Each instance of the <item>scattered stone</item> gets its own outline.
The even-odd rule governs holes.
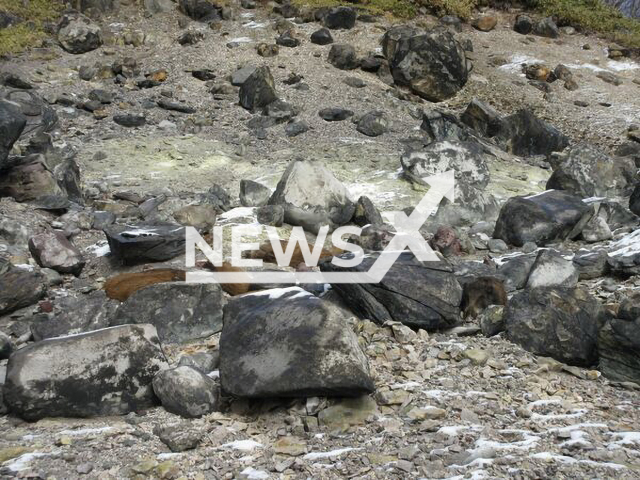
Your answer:
[[[343,121],[350,117],[354,115],[354,112],[350,110],[334,107],[322,109],[318,112],[319,116],[324,120],[328,122]]]
[[[144,115],[136,114],[121,114],[115,115],[113,117],[114,122],[122,126],[131,128],[134,127],[140,127],[146,125],[146,118]]]
[[[215,223],[217,210],[211,205],[188,205],[180,209],[173,213],[173,218],[181,225],[194,227],[201,231],[210,229]]]
[[[153,432],[172,452],[177,453],[194,449],[202,442],[205,431],[192,427],[190,423],[184,422],[179,424],[165,425],[155,425]]]
[[[288,30],[283,32],[280,36],[276,38],[276,44],[282,46],[290,48],[294,48],[300,46],[301,42],[294,34],[292,30]]]
[[[322,28],[312,33],[310,37],[311,42],[318,45],[327,45],[333,43],[333,38],[329,30],[325,28]]]
[[[46,294],[47,286],[44,276],[38,272],[15,267],[4,260],[0,258],[0,315],[10,313],[18,309],[32,305],[42,298]]]
[[[36,261],[42,268],[50,268],[60,273],[70,273],[77,276],[80,274],[86,262],[78,248],[69,241],[61,232],[52,231],[33,236],[29,240],[29,250]]]
[[[278,45],[264,43],[264,41],[256,45],[256,50],[257,54],[263,57],[268,58],[273,57],[278,55],[279,49]]]
[[[360,66],[360,61],[357,56],[355,49],[352,45],[342,44],[334,44],[331,48],[328,57],[328,61],[335,67],[342,70],[352,70]]]
[[[260,207],[267,204],[272,193],[269,188],[255,181],[244,179],[240,181],[240,202],[243,207]]]
[[[67,52],[74,54],[82,54],[96,49],[101,46],[103,41],[100,27],[92,22],[88,17],[80,14],[73,14],[69,15],[64,15],[58,26],[58,30],[57,37],[60,44]]]
[[[361,196],[356,203],[355,209],[353,217],[353,222],[360,226],[364,227],[366,225],[380,225],[384,223],[382,216],[371,200],[365,196]]]
[[[552,17],[547,17],[536,22],[533,26],[532,32],[534,35],[551,38],[557,38],[559,35],[559,30],[555,22]]]
[[[239,93],[240,99],[240,105],[246,109],[252,111],[266,106],[277,99],[274,80],[271,74],[269,67],[264,66],[258,68],[241,84]]]
[[[218,388],[215,382],[201,371],[189,366],[179,366],[177,367],[159,372],[152,381],[153,389],[165,410],[185,418],[197,418],[215,411],[218,405]]]
[[[353,8],[349,7],[336,7],[329,10],[324,17],[324,26],[329,29],[350,29],[355,26],[357,14]]]
[[[474,19],[471,23],[472,26],[478,30],[485,32],[489,32],[495,28],[498,22],[497,16],[492,14],[486,14],[478,17]]]
[[[357,131],[370,137],[377,137],[387,132],[389,128],[389,121],[385,113],[381,111],[371,111],[361,117],[360,118],[357,123]]]

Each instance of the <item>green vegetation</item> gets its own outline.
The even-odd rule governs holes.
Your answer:
[[[410,0],[361,0],[357,2],[351,2],[336,0],[292,0],[292,3],[298,6],[306,6],[314,8],[331,7],[342,5],[351,6],[356,6],[357,8],[366,10],[376,15],[389,14],[398,18],[410,18],[416,15],[417,12],[416,3]]]
[[[18,53],[28,48],[38,44],[46,35],[42,28],[42,24],[46,21],[55,20],[63,7],[63,3],[56,0],[0,0],[0,12],[5,12],[22,18],[25,22],[0,30],[0,55],[6,55],[12,53]]]
[[[556,17],[559,23],[573,26],[587,32],[597,33],[628,47],[640,47],[640,21],[624,17],[619,11],[599,0],[533,0],[533,7],[544,15]]]

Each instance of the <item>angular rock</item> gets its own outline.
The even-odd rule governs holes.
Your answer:
[[[460,120],[484,136],[491,137],[495,136],[503,127],[502,118],[500,114],[490,106],[474,98],[468,105],[464,113],[461,115]]]
[[[398,258],[379,284],[332,284],[332,288],[339,294],[352,311],[362,318],[366,318],[380,324],[390,320],[400,322],[411,327],[432,330],[448,328],[456,324],[459,319],[459,308],[462,297],[462,289],[449,265],[445,262],[420,262],[409,252],[404,252]],[[320,263],[320,267],[323,272],[367,272],[379,256],[373,253],[365,257],[358,266],[346,268],[337,266],[329,262]]]
[[[43,133],[50,132],[57,126],[58,118],[55,110],[48,102],[35,92],[31,90],[0,89],[0,97],[16,105],[27,119],[27,123],[21,135],[21,140],[31,139]]]
[[[319,45],[327,45],[333,43],[333,38],[329,30],[325,28],[321,28],[311,34],[310,39],[312,43]]]
[[[111,325],[117,325],[147,323],[153,324],[157,330],[158,336],[163,343],[181,343],[207,337],[222,330],[223,309],[225,302],[220,285],[212,283],[196,284],[180,282],[165,282],[155,284],[139,289],[129,296],[118,308],[111,321]]]
[[[26,125],[27,120],[21,111],[19,106],[7,101],[0,100],[0,171],[8,166],[7,159],[13,145],[19,138]]]
[[[181,11],[192,19],[201,22],[209,22],[213,20],[219,20],[221,17],[219,8],[207,0],[179,0],[178,4]]]
[[[331,108],[326,108],[319,111],[318,114],[322,119],[328,122],[343,121],[350,117],[354,115],[354,112],[350,110],[336,107],[329,107]]]
[[[507,151],[516,155],[524,156],[537,155],[547,155],[555,151],[562,151],[569,143],[569,139],[554,127],[536,117],[529,109],[522,109],[516,113],[507,117],[503,118],[501,131],[496,135],[496,140],[501,147]]]
[[[268,67],[264,66],[256,69],[242,84],[239,91],[240,105],[246,109],[252,111],[266,106],[277,99],[274,80]]]
[[[608,264],[609,256],[605,249],[600,249],[595,251],[583,250],[576,252],[573,259],[573,263],[578,272],[579,280],[586,280],[598,278],[604,276],[608,271]]]
[[[32,421],[47,417],[86,417],[120,415],[150,407],[156,403],[151,383],[158,371],[169,368],[154,328],[150,325],[127,325],[77,335],[46,340],[32,344],[14,353],[9,362],[4,390],[5,400],[10,410],[26,420]]]
[[[508,338],[536,355],[549,356],[568,365],[587,367],[594,365],[598,360],[597,342],[599,325],[604,321],[604,310],[598,301],[582,289],[549,288],[545,289],[534,288],[525,290],[515,295],[509,300],[505,313],[505,324]]]
[[[8,359],[13,351],[14,347],[10,337],[0,331],[0,360]],[[0,385],[4,383],[4,381],[0,381]]]
[[[213,205],[188,205],[174,212],[173,217],[179,224],[186,226],[191,226],[196,228],[199,230],[206,230],[210,228],[215,224],[217,211]]]
[[[381,42],[382,52],[384,56],[388,61],[392,60],[398,50],[400,42],[412,37],[422,35],[426,33],[424,29],[409,25],[396,25],[387,30],[384,35]]]
[[[551,190],[539,194],[522,197],[513,197],[504,204],[499,214],[494,233],[494,238],[500,238],[509,244],[520,247],[529,241],[541,246],[554,241],[574,238],[579,235],[583,227],[593,214],[593,207],[584,203],[577,197],[565,192],[555,190]]]
[[[325,15],[323,20],[325,28],[334,29],[350,29],[355,26],[357,14],[353,8],[349,7],[340,7],[331,8]]]
[[[385,113],[381,111],[370,111],[358,119],[356,130],[359,132],[370,137],[377,137],[387,132],[389,128],[389,121]]]
[[[120,114],[118,115],[114,115],[113,118],[114,122],[122,126],[130,128],[144,126],[146,123],[146,118],[144,115],[134,114]]]
[[[296,160],[289,164],[269,201],[269,205],[282,205],[284,209],[284,221],[292,225],[298,225],[313,233],[317,233],[321,226],[328,225],[331,230],[347,223],[351,220],[356,206],[349,198],[348,192],[344,185],[335,178],[331,172],[318,162]]]
[[[191,423],[184,422],[179,424],[163,425],[159,424],[154,427],[153,433],[158,436],[163,443],[174,453],[182,452],[188,450],[195,449],[202,441],[206,432],[204,429],[194,428]]]
[[[346,44],[334,44],[331,48],[328,57],[328,61],[335,67],[342,70],[352,70],[358,68],[360,64],[360,61],[353,46]]]
[[[462,47],[448,30],[436,29],[421,35],[401,38],[396,47],[395,53],[389,61],[392,75],[396,84],[410,88],[412,92],[429,101],[438,102],[451,98],[464,87],[468,79],[469,73],[466,56]]]
[[[226,212],[232,208],[231,199],[228,193],[225,188],[217,184],[212,185],[206,193],[201,196],[202,202],[211,205],[215,208],[220,212]]]
[[[117,307],[117,302],[108,299],[103,291],[95,291],[85,295],[63,297],[56,300],[54,306],[54,313],[50,318],[42,317],[32,323],[31,330],[35,341],[40,341],[45,339],[88,332],[109,327],[111,318]]]
[[[218,388],[215,382],[201,371],[189,366],[180,366],[159,372],[152,381],[154,391],[166,411],[186,418],[198,418],[216,410],[218,403]]]
[[[620,382],[633,382],[640,385],[640,318],[633,320],[610,319],[600,330],[598,340],[599,353],[600,357],[599,368],[605,376],[612,380]]]
[[[603,197],[623,195],[629,195],[635,179],[635,174],[637,169],[633,160],[627,157],[610,157],[589,144],[579,144],[570,148],[561,158],[560,162],[547,182],[547,189],[565,190],[584,197]]]
[[[525,288],[532,267],[536,260],[537,255],[525,254],[527,255],[520,255],[507,259],[508,260],[497,268],[497,273],[505,278],[504,283],[507,292],[511,292]]]
[[[264,291],[233,298],[226,307],[224,326],[220,341],[220,371],[222,388],[233,395],[254,398],[268,397],[355,396],[372,392],[375,388],[369,374],[368,362],[358,343],[357,337],[344,317],[344,313],[331,303],[324,301],[297,287]]]
[[[629,210],[636,215],[640,217],[640,184],[637,184],[629,199]]]
[[[130,264],[168,260],[185,252],[185,228],[178,225],[111,225],[104,229],[112,255],[124,264]]]
[[[18,309],[32,305],[42,298],[46,294],[47,286],[45,277],[41,274],[35,271],[15,267],[0,258],[0,315],[10,313]]]
[[[539,36],[551,38],[557,38],[559,35],[559,30],[555,22],[552,17],[548,17],[538,21],[538,22],[533,25],[533,34]]]
[[[282,205],[266,205],[256,209],[256,216],[257,220],[260,224],[265,225],[280,227],[283,225],[284,221],[285,210]]]
[[[240,181],[240,202],[243,207],[260,207],[267,204],[272,193],[269,188],[257,182],[244,179]]]
[[[276,38],[276,44],[280,46],[288,47],[289,48],[293,48],[298,47],[301,43],[300,39],[297,38],[292,30],[287,30],[280,35],[280,36]]]
[[[640,228],[633,232],[623,237],[609,245],[609,256],[608,263],[611,270],[614,274],[623,276],[640,275]]]
[[[491,337],[497,335],[505,330],[504,315],[504,311],[505,307],[502,305],[493,305],[485,309],[480,316],[479,321],[482,332],[486,337]]]
[[[514,31],[521,34],[526,35],[530,33],[533,29],[533,22],[528,15],[519,14],[516,18],[514,25]]]
[[[57,37],[60,44],[67,52],[74,54],[82,54],[99,48],[102,44],[102,36],[100,27],[92,22],[88,17],[80,14],[74,15],[65,15],[58,26],[58,32]]]
[[[61,196],[63,192],[55,178],[53,173],[48,167],[44,156],[35,154],[21,159],[20,163],[11,167],[0,175],[0,197],[9,196],[20,202],[35,200],[45,195],[52,195]]]
[[[380,225],[384,223],[384,221],[380,213],[371,200],[365,196],[361,196],[356,203],[353,219],[353,222],[360,226],[371,225]]]
[[[42,268],[50,268],[60,273],[70,273],[77,276],[80,274],[86,262],[82,254],[77,247],[70,242],[62,232],[52,231],[33,236],[29,240],[29,250],[36,261]]]
[[[569,288],[575,287],[577,283],[579,274],[571,259],[566,259],[558,252],[551,249],[540,251],[530,271],[526,286],[528,288],[558,287]]]

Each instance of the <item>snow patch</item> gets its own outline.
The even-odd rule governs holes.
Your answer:
[[[361,448],[345,447],[347,448],[338,449],[326,452],[311,452],[303,456],[303,460],[312,460],[310,461],[321,459],[336,457],[348,452],[362,450]]]

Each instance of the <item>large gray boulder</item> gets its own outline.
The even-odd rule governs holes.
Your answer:
[[[393,57],[387,57],[393,78],[397,85],[409,87],[412,92],[429,101],[438,102],[451,98],[465,86],[469,76],[469,66],[464,50],[451,33],[445,29],[435,29],[421,35],[411,36],[400,36],[399,42],[392,47],[388,40],[386,50],[393,53]]]
[[[455,179],[455,201],[452,205],[447,198],[443,200],[434,222],[449,225],[472,224],[478,221],[496,217],[498,213],[498,204],[494,197],[485,191],[490,180],[490,176],[488,164],[492,157],[480,144],[470,141],[436,141],[421,149],[407,152],[401,157],[401,163],[405,176],[411,181],[418,184],[427,185],[423,178],[443,173],[449,170],[453,170]]]
[[[583,227],[590,219],[594,212],[593,206],[586,204],[579,198],[567,192],[552,190],[537,194],[521,197],[513,197],[506,202],[501,209],[496,224],[493,236],[513,245],[520,247],[529,242],[535,242],[539,247],[554,241],[576,238],[581,232]]]
[[[47,417],[85,417],[119,415],[147,408],[155,404],[155,398],[151,384],[158,371],[169,368],[154,327],[150,325],[126,325],[77,335],[46,340],[32,344],[14,353],[9,360],[4,391],[5,401],[10,410],[22,418],[31,421]]]
[[[534,288],[524,290],[511,298],[507,305],[504,316],[508,338],[536,355],[549,356],[567,364],[585,367],[593,366],[597,362],[598,356],[597,346],[598,330],[604,319],[604,309],[596,299],[582,289],[554,288]]]
[[[608,320],[598,334],[600,359],[599,368],[605,376],[615,381],[640,383],[640,317],[633,320],[615,319]]]
[[[26,119],[26,125],[20,136],[21,141],[30,139],[42,133],[51,132],[57,126],[58,118],[55,109],[34,90],[10,89],[0,89],[0,98],[6,101],[11,102],[13,106],[17,107]],[[32,153],[40,153],[38,150]]]
[[[178,4],[181,11],[192,19],[201,22],[208,22],[220,19],[220,8],[215,5],[211,2],[207,0],[179,0]]]
[[[101,31],[100,27],[85,16],[80,14],[65,15],[58,26],[58,40],[63,49],[72,54],[82,54],[99,48],[103,43]]]
[[[0,171],[8,166],[7,160],[14,143],[17,141],[26,125],[27,119],[22,113],[19,106],[11,102],[0,100]]]
[[[565,190],[583,197],[606,197],[631,194],[637,169],[633,160],[628,157],[611,157],[603,152],[588,144],[579,144],[564,152],[560,161],[547,183],[547,189]]]
[[[355,204],[350,198],[346,187],[327,169],[319,162],[297,160],[290,163],[285,171],[269,201],[269,205],[283,205],[285,212],[285,222],[292,225],[301,226],[313,233],[317,233],[320,227],[327,225],[332,229],[350,222],[355,210]]]
[[[547,249],[539,252],[528,276],[526,287],[531,288],[556,287],[572,288],[576,286],[580,274],[570,258],[566,258],[558,251],[551,249]]]
[[[446,261],[434,262],[420,262],[409,252],[404,252],[394,263],[380,283],[362,284],[332,284],[332,288],[339,294],[350,309],[362,318],[369,319],[380,324],[390,320],[397,321],[412,327],[433,330],[452,327],[459,321],[460,313],[459,307],[462,299],[462,289],[450,265]],[[323,272],[368,272],[379,256],[373,254],[366,256],[358,266],[346,268],[337,266],[329,262],[321,263],[320,267]]]
[[[197,418],[212,412],[218,407],[218,388],[216,382],[201,371],[190,366],[177,366],[179,367],[161,371],[155,376],[152,383],[154,391],[160,400],[163,407],[168,411],[186,418]]]
[[[111,325],[149,323],[154,325],[158,332],[158,336],[163,343],[182,343],[193,340],[205,338],[222,330],[223,310],[225,302],[220,285],[212,283],[204,284],[191,284],[183,282],[167,282],[148,286],[136,291],[118,308],[111,321]]]
[[[220,372],[222,388],[228,393],[242,397],[254,397],[357,396],[372,392],[375,388],[369,373],[368,362],[358,343],[358,339],[343,312],[333,304],[320,299],[297,287],[268,290],[232,298],[226,307],[224,326],[220,340]]]

